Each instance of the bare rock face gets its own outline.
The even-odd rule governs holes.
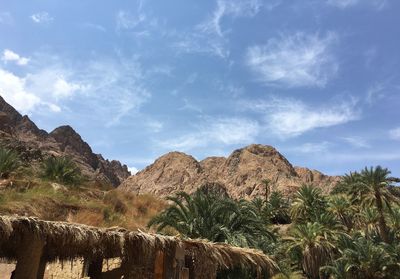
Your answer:
[[[62,126],[57,128],[50,133],[40,129],[30,120],[28,116],[23,116],[10,105],[0,96],[0,140],[2,144],[23,151],[22,154],[26,154],[24,159],[29,161],[31,159],[40,160],[47,155],[66,156],[70,157],[78,164],[84,175],[88,176],[89,178],[112,184],[112,185],[117,186],[130,175],[127,166],[117,161],[109,161],[104,159],[101,155],[93,153],[91,148],[71,126]]]
[[[198,162],[191,156],[178,152],[171,152],[157,159],[154,163],[135,175],[130,177],[121,184],[120,189],[137,193],[151,193],[163,196],[170,195],[179,191],[193,192],[202,185],[210,185],[217,184],[225,188],[229,195],[235,198],[251,198],[265,195],[265,187],[262,180],[269,179],[272,190],[278,190],[290,195],[305,183],[312,184],[328,192],[337,182],[339,178],[325,175],[317,171],[293,167],[286,158],[281,155],[274,147],[264,145],[254,144],[241,149],[235,150],[228,158],[220,157],[210,157]]]
[[[127,182],[121,184],[120,188],[129,191],[140,193],[151,193],[163,196],[167,196],[173,193],[181,191],[192,192],[193,186],[200,182],[202,175],[202,166],[193,157],[180,152],[171,152],[159,158],[151,165],[147,167],[136,175],[129,177]]]
[[[328,187],[323,188],[324,192],[328,192],[331,191],[334,186],[340,181],[340,177],[338,176],[329,176],[322,173],[316,170],[312,170],[302,167],[295,167],[295,169],[298,175],[301,179],[304,184],[320,184],[324,183]]]

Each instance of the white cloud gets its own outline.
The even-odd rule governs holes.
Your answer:
[[[96,30],[102,32],[107,32],[107,29],[103,26],[99,24],[91,23],[85,23],[84,22],[83,27],[90,29]]]
[[[342,141],[343,140],[353,146],[359,148],[370,148],[371,146],[366,139],[360,137],[354,136],[350,136],[352,137],[342,137]]]
[[[381,82],[375,84],[369,88],[368,88],[366,96],[366,102],[371,105],[375,103],[376,101],[381,99],[385,97],[384,91],[387,89],[387,82]]]
[[[164,124],[163,122],[155,120],[150,120],[146,122],[146,126],[151,130],[151,132],[159,133],[158,132],[162,131]]]
[[[327,4],[341,8],[345,8],[356,5],[359,1],[360,0],[328,0],[327,3]]]
[[[50,22],[54,20],[54,18],[50,16],[51,15],[47,12],[43,11],[44,12],[39,12],[31,15],[30,18],[36,23],[46,23]]]
[[[338,64],[333,54],[332,48],[337,40],[337,35],[334,33],[329,33],[323,37],[317,34],[307,34],[299,32],[293,35],[270,39],[266,45],[256,45],[248,48],[246,56],[246,64],[257,74],[257,79],[267,85],[271,85],[289,87],[294,87],[307,86],[324,87],[331,78],[334,77],[338,69]]]
[[[295,152],[304,153],[322,153],[328,151],[329,148],[332,144],[330,142],[324,141],[323,142],[315,143],[305,143],[300,145],[293,148],[292,148]]]
[[[74,92],[78,91],[85,90],[85,86],[76,83],[70,82],[67,81],[64,77],[60,76],[58,77],[57,77],[53,85],[53,92],[54,96],[58,99],[72,96]]]
[[[19,65],[27,65],[30,59],[25,57],[23,57],[9,49],[6,49],[3,51],[3,55],[1,59],[6,63],[10,61],[13,62],[14,62]]]
[[[9,103],[19,111],[23,113],[27,113],[33,110],[37,105],[41,104],[41,99],[32,93],[27,91],[25,84],[25,79],[17,76],[10,72],[0,69],[0,95]]]
[[[138,25],[146,20],[146,16],[144,13],[138,12],[137,14],[133,14],[123,10],[119,10],[116,16],[116,19],[117,29],[132,29],[138,26]]]
[[[197,126],[197,130],[184,136],[168,140],[157,141],[157,144],[162,147],[171,150],[188,151],[200,147],[205,147],[209,145],[218,144],[230,145],[237,144],[244,144],[253,143],[260,130],[258,122],[243,118],[209,118],[201,124]]]
[[[216,56],[223,59],[227,59],[231,52],[227,46],[229,41],[226,35],[227,31],[222,29],[222,22],[224,18],[235,19],[245,17],[254,17],[259,13],[264,4],[262,0],[238,0],[232,1],[222,0],[218,0],[215,10],[208,16],[206,20],[197,25],[191,30],[188,32],[171,32],[170,36],[177,38],[176,42],[172,44],[172,47],[183,53],[198,53]],[[277,1],[273,1],[274,5],[270,5],[266,4],[268,9],[276,5]]]
[[[252,17],[259,13],[262,6],[262,1],[258,0],[239,0],[235,1],[217,0],[217,7],[214,11],[212,15],[208,20],[203,23],[199,25],[199,29],[205,32],[210,33],[215,33],[219,36],[223,37],[223,32],[221,26],[221,22],[225,16],[230,16],[234,18],[241,17]]]
[[[334,126],[352,121],[358,119],[360,114],[356,107],[356,100],[350,100],[345,102],[316,107],[308,105],[300,101],[291,99],[285,99],[273,98],[269,101],[259,101],[241,104],[246,108],[263,114],[264,116],[265,124],[271,133],[275,134],[280,137],[285,138],[298,136],[314,129]]]
[[[387,5],[388,1],[386,0],[328,0],[325,2],[329,5],[337,7],[343,9],[354,6],[359,5],[365,4],[370,5],[374,7],[378,10],[382,9]]]
[[[392,129],[389,132],[389,137],[394,140],[400,140],[400,127]]]
[[[32,72],[27,74],[26,78],[26,86],[29,91],[34,93],[39,96],[43,99],[58,102],[67,98],[71,98],[75,94],[79,92],[83,92],[91,86],[88,84],[82,84],[73,80],[75,79],[73,71],[67,69],[60,64],[55,64],[53,65],[47,65],[42,68],[39,68]]]
[[[139,170],[135,167],[128,167],[128,171],[133,175],[135,175]]]

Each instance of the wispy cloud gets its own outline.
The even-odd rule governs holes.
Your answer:
[[[107,32],[107,30],[103,25],[92,23],[85,23],[84,22],[83,27],[94,30],[102,32]]]
[[[361,137],[355,136],[350,136],[348,137],[342,137],[342,140],[346,142],[352,146],[358,148],[371,148],[371,146],[366,139]]]
[[[116,59],[107,59],[103,57],[98,57],[94,60],[88,60],[83,63],[77,62],[73,63],[55,56],[43,54],[35,54],[35,63],[28,68],[29,72],[25,74],[17,74],[4,70],[0,72],[1,77],[0,92],[3,97],[24,114],[39,110],[58,112],[68,108],[68,104],[79,103],[79,109],[90,110],[92,117],[102,122],[107,127],[119,124],[121,119],[126,116],[137,113],[143,105],[150,99],[151,95],[145,85],[144,78],[148,79],[137,58],[120,57]]]
[[[290,149],[298,153],[304,153],[308,154],[319,153],[327,152],[332,145],[332,143],[325,141],[321,142],[310,142],[299,145],[292,148]]]
[[[342,124],[359,119],[360,113],[356,106],[356,100],[348,100],[338,103],[327,104],[324,106],[319,106],[317,110],[314,106],[308,105],[299,100],[278,98],[274,97],[267,101],[258,101],[242,103],[241,106],[248,109],[262,114],[264,118],[265,124],[269,132],[282,138],[286,138],[298,136],[312,130],[319,128],[324,128]]]
[[[388,0],[328,0],[325,2],[329,5],[337,7],[343,9],[350,7],[352,7],[358,5],[370,5],[379,10],[383,9],[387,4]]]
[[[218,0],[216,7],[210,15],[202,22],[188,32],[173,32],[172,34],[177,38],[176,42],[172,44],[172,47],[183,53],[202,53],[211,55],[226,59],[230,56],[230,51],[228,46],[229,40],[226,35],[227,31],[222,27],[223,20],[227,18],[232,20],[243,17],[255,17],[260,11],[264,4],[262,0],[238,0],[234,1]],[[268,9],[274,6],[268,5]],[[229,28],[226,30],[231,31]]]
[[[246,64],[253,70],[256,75],[257,79],[267,85],[271,85],[289,87],[311,86],[320,87],[324,87],[330,79],[334,77],[338,70],[338,63],[334,55],[333,47],[337,41],[337,36],[334,32],[327,33],[324,37],[317,34],[308,34],[300,32],[291,35],[282,35],[278,38],[269,39],[266,45],[256,45],[248,48],[246,56]]]
[[[263,4],[261,0],[244,0],[234,1],[218,0],[216,8],[210,17],[204,22],[197,27],[204,32],[209,33],[214,33],[223,38],[224,32],[221,26],[221,22],[223,18],[229,16],[233,18],[244,17],[252,17],[259,13]]]
[[[19,65],[27,65],[30,59],[25,57],[23,57],[9,49],[5,49],[3,52],[2,61],[6,62],[4,63],[10,62],[14,62]]]
[[[369,87],[367,91],[365,100],[369,105],[373,105],[374,104],[379,100],[385,97],[385,91],[390,87],[389,80],[385,80],[387,81],[379,82],[378,82]]]
[[[198,125],[196,131],[192,132],[180,137],[155,142],[161,147],[165,149],[172,150],[188,151],[200,147],[204,147],[217,144],[229,145],[238,144],[245,144],[254,142],[255,138],[258,134],[260,130],[259,124],[255,121],[244,118],[210,118]]]
[[[33,22],[38,23],[48,23],[54,20],[54,18],[47,12],[43,11],[31,15],[30,18],[31,18]]]
[[[138,8],[138,12],[134,14],[127,11],[122,10],[118,11],[117,15],[116,16],[116,21],[117,29],[133,29],[137,27],[138,25],[146,20],[146,15],[139,10]]]
[[[392,129],[389,132],[389,137],[394,140],[400,140],[400,127]]]
[[[136,9],[132,10],[119,10],[116,15],[115,19],[116,25],[116,29],[118,33],[124,32],[128,32],[132,35],[143,38],[144,37],[149,37],[152,32],[159,31],[159,23],[157,18],[148,14],[148,13],[144,11],[144,1],[139,0],[135,2],[137,2]]]
[[[0,12],[0,24],[5,24],[9,25],[13,23],[13,17],[11,13],[9,12]]]

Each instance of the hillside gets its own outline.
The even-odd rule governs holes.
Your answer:
[[[288,194],[292,193],[304,183],[311,184],[320,188],[325,192],[329,192],[338,181],[339,177],[325,175],[320,172],[301,167],[293,167],[288,160],[273,147],[264,145],[254,144],[234,151],[229,157],[209,157],[199,162],[191,156],[180,152],[172,152],[162,156],[143,170],[125,180],[118,189],[134,193],[150,193],[160,196],[166,196],[179,191],[193,192],[200,186],[206,184],[218,184],[225,188],[230,195],[235,198],[251,198],[265,194],[265,188],[262,181],[268,178],[272,188]]]
[[[63,156],[67,156],[73,159],[78,165],[82,171],[90,180],[94,180],[103,183],[117,186],[126,178],[130,175],[127,166],[115,160],[110,161],[103,158],[101,154],[95,154],[90,147],[72,127],[68,126],[62,126],[55,129],[49,133],[38,128],[35,123],[30,120],[28,116],[23,116],[9,104],[0,96],[0,144],[18,150],[23,154],[25,161],[29,161],[33,163],[49,155]]]

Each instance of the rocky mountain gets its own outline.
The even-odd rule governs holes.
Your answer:
[[[271,146],[254,144],[234,151],[229,157],[209,157],[199,162],[191,156],[180,152],[172,152],[160,157],[152,164],[124,181],[119,188],[124,191],[139,193],[151,193],[160,196],[166,196],[179,191],[193,192],[202,185],[220,185],[226,189],[229,195],[235,198],[249,198],[265,195],[265,187],[262,181],[268,178],[272,189],[280,190],[287,194],[293,193],[296,189],[304,183],[312,184],[326,192],[330,191],[340,178],[335,176],[327,176],[315,170],[299,167],[293,167],[286,158]]]
[[[68,126],[62,126],[55,129],[49,133],[38,128],[33,121],[31,121],[27,115],[23,116],[9,104],[0,96],[0,140],[3,145],[7,145],[20,150],[25,155],[27,160],[34,160],[47,155],[68,156],[72,158],[80,167],[83,173],[92,179],[108,183],[117,186],[130,175],[127,166],[122,164],[118,161],[110,161],[105,159],[99,154],[95,154],[90,147],[72,127]]]

